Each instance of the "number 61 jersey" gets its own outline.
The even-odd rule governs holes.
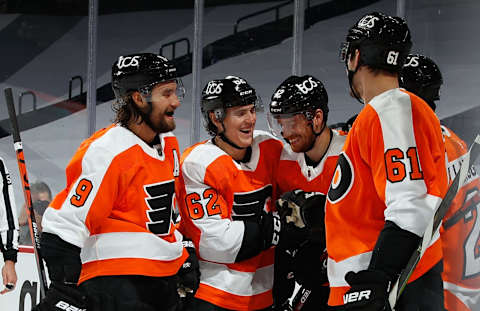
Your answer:
[[[375,244],[387,220],[393,222],[398,226],[419,236],[423,235],[428,224],[446,191],[448,185],[447,180],[445,157],[445,149],[439,121],[431,109],[425,102],[415,95],[400,89],[391,89],[376,96],[363,108],[349,132],[342,152],[339,157],[327,198],[325,221],[326,225],[327,251],[329,256],[327,266],[328,277],[331,287],[329,305],[344,305],[343,296],[349,287],[344,277],[347,272],[365,270],[369,266]],[[410,282],[415,280],[428,271],[441,260],[442,251],[438,233],[434,236],[435,240],[429,247],[410,277]]]
[[[187,253],[183,248],[181,234],[176,230],[171,218],[175,195],[176,179],[179,175],[178,144],[176,138],[170,133],[160,134],[161,151],[151,147],[129,130],[119,125],[112,125],[97,132],[82,143],[66,168],[67,186],[54,199],[44,214],[42,222],[44,232],[55,234],[65,241],[81,248],[82,268],[79,283],[94,277],[110,275],[140,275],[157,277],[174,275],[186,259]]]

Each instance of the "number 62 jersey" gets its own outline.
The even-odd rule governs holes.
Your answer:
[[[200,286],[196,293],[196,297],[226,309],[243,311],[264,309],[272,305],[274,248],[267,249],[248,259],[237,261],[237,255],[243,246],[244,235],[259,233],[246,231],[244,221],[259,221],[262,211],[269,211],[273,209],[276,195],[275,177],[282,147],[282,143],[263,131],[254,131],[250,159],[239,163],[210,140],[194,145],[183,152],[181,163],[182,177],[185,183],[186,195],[180,195],[179,204],[185,232],[194,242],[198,252],[201,276]]]
[[[176,138],[170,133],[160,134],[161,149],[157,149],[149,145],[129,130],[119,125],[113,125],[97,132],[82,143],[66,168],[67,187],[57,195],[47,209],[42,219],[43,231],[55,234],[65,241],[81,248],[82,268],[79,283],[98,276],[119,275],[140,275],[158,277],[174,275],[186,259],[187,253],[183,248],[181,234],[176,230],[172,220],[176,184],[176,179],[179,175],[178,146]]]

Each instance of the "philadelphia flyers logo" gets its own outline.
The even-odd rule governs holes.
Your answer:
[[[328,200],[332,203],[335,203],[343,199],[350,190],[353,184],[354,177],[354,173],[351,162],[347,155],[343,151],[339,156],[334,174],[327,196]]]

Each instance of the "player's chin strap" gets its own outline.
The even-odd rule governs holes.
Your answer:
[[[217,135],[217,136],[225,142],[231,146],[235,148],[241,150],[246,149],[249,147],[241,147],[232,142],[232,141],[225,136],[224,132],[222,132]],[[222,126],[225,128],[223,124],[223,122],[222,121]]]
[[[352,93],[355,99],[363,105],[364,103],[363,99],[360,98],[360,97],[354,89],[353,86],[353,79],[354,75],[358,70],[360,66],[360,59],[359,62],[357,65],[357,66],[354,71],[353,71],[348,68],[348,64],[346,61],[346,67],[348,74],[349,85]]]
[[[323,126],[320,131],[319,133],[315,132],[313,125],[313,120],[310,124],[310,125],[312,129],[313,134],[315,135],[315,139],[313,140],[308,148],[305,152],[307,152],[313,149],[314,146],[317,139],[323,132],[327,126],[326,127],[326,122],[324,122]]]
[[[434,101],[433,100],[429,100],[425,102],[427,102],[427,103],[433,110],[434,112],[436,109],[436,105]]]
[[[156,132],[156,131],[155,127],[151,121],[150,117],[153,109],[152,102],[150,96],[145,96],[147,97],[144,97],[148,106],[148,110],[146,113],[141,110],[137,105],[133,103],[131,104],[133,108],[136,112],[141,118],[141,122],[145,122],[146,125],[149,126],[152,131]]]

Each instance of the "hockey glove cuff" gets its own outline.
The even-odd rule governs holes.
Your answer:
[[[345,310],[366,311],[391,311],[391,310],[388,300],[388,295],[391,288],[391,280],[384,272],[376,270],[361,270],[363,271],[355,272],[351,271],[346,274],[345,277],[346,282],[352,287],[343,297]]]
[[[194,245],[191,240],[184,240],[182,243],[185,248],[189,254],[189,256],[183,264],[179,271],[177,275],[178,279],[177,289],[181,297],[185,297],[188,294],[194,295],[198,288],[200,281],[200,275],[199,264]]]
[[[264,249],[267,249],[272,246],[277,246],[278,249],[289,250],[297,249],[303,243],[308,239],[309,233],[308,228],[300,228],[292,223],[287,223],[286,219],[281,217],[278,213],[274,212],[264,213],[261,222],[261,226],[264,239]]]
[[[67,286],[63,284],[53,282],[50,287],[46,294],[45,298],[36,306],[31,311],[63,311],[68,310],[87,311],[88,302],[86,296],[80,291],[75,287]]]
[[[316,243],[308,242],[301,246],[295,254],[293,267],[294,271],[295,281],[306,288],[312,289],[317,288],[328,281],[327,272],[327,260],[328,256],[325,248],[325,244],[321,245]]]

